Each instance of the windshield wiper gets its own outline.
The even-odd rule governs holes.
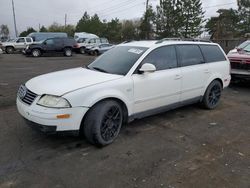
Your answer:
[[[101,68],[97,67],[90,67],[93,68],[95,70],[106,73],[109,73],[107,71]]]

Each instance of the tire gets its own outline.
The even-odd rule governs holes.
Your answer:
[[[65,48],[64,51],[64,55],[68,57],[71,57],[72,56],[72,52],[71,48]]]
[[[94,53],[93,54],[94,56],[98,56],[99,54],[100,53],[96,50],[92,52]]]
[[[85,54],[85,50],[82,46],[79,50],[79,51],[81,54]]]
[[[97,146],[104,146],[112,143],[117,137],[120,131],[122,125],[123,119],[123,114],[121,106],[115,101],[111,100],[107,100],[99,103],[92,107],[89,112],[88,112],[85,120],[83,126],[83,133],[87,141]]]
[[[211,82],[206,91],[204,96],[203,97],[202,103],[205,108],[208,109],[214,109],[218,106],[220,99],[222,91],[222,84],[217,80],[213,80],[215,81]]]
[[[40,57],[41,55],[41,51],[38,49],[33,49],[31,53],[33,57]]]
[[[7,54],[13,54],[15,50],[13,47],[6,47],[6,50],[5,50]]]

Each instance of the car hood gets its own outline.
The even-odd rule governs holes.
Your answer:
[[[248,53],[231,53],[227,55],[229,59],[243,59],[250,60],[250,54]]]
[[[52,95],[61,96],[69,92],[79,89],[91,86],[105,82],[117,79],[124,77],[120,75],[109,74],[95,71],[80,67],[78,68],[70,69],[62,71],[55,72],[39,76],[34,78],[30,80],[25,84],[28,89],[35,93],[39,95],[48,94]]]
[[[3,46],[13,45],[15,43],[13,42],[4,42],[0,44]]]

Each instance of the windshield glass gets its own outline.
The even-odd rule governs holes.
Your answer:
[[[240,49],[244,49],[249,43],[250,45],[250,41],[246,41],[244,42],[237,47]]]
[[[123,46],[118,46],[108,51],[102,55],[89,65],[87,68],[98,71],[114,74],[122,75],[126,75],[135,63],[142,55],[148,48],[141,47]]]

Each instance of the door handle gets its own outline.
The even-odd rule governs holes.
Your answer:
[[[205,73],[210,73],[209,69],[205,69],[204,72]]]
[[[182,76],[180,75],[175,75],[175,80],[178,80],[182,78]]]

